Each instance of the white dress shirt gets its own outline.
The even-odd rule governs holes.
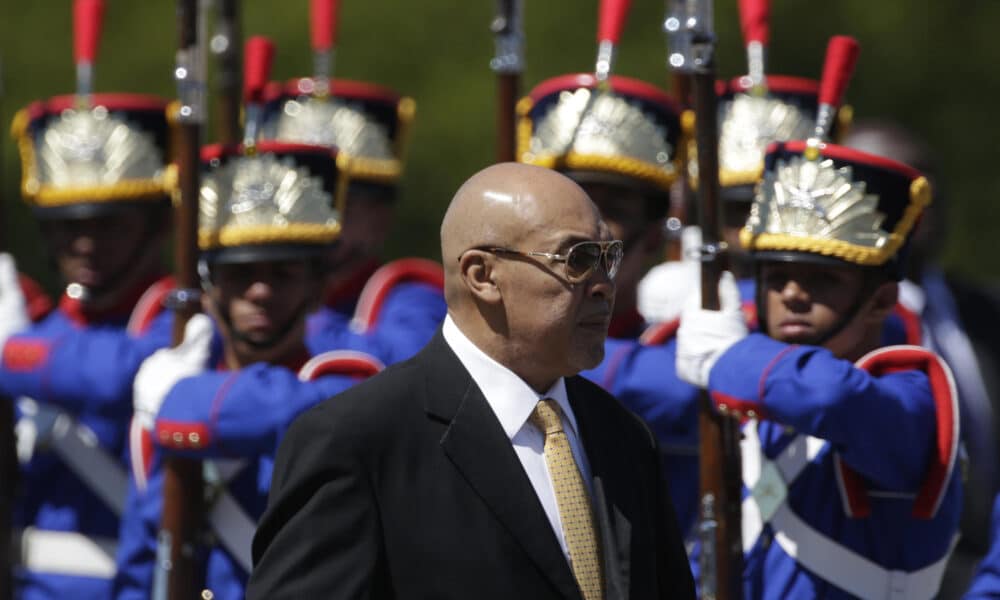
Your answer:
[[[561,410],[561,420],[582,478],[589,492],[591,487],[590,469],[580,441],[576,420],[568,400],[564,379],[560,377],[546,393],[539,394],[513,372],[487,355],[461,332],[449,314],[444,321],[442,332],[444,339],[455,353],[483,394],[511,442],[513,448],[533,487],[564,553],[569,561],[569,552],[563,531],[558,507],[549,471],[544,456],[544,435],[529,420],[537,403],[545,398],[556,400]]]

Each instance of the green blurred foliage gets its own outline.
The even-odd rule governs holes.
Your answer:
[[[848,94],[857,118],[892,117],[927,139],[940,152],[942,177],[948,184],[950,228],[946,259],[950,266],[980,279],[1000,276],[1000,264],[990,250],[998,230],[1000,179],[995,142],[1000,79],[995,29],[1000,20],[1000,1],[863,0],[773,0],[772,39],[768,62],[770,72],[818,77],[828,36],[844,32],[860,39],[862,50],[857,73]],[[494,159],[494,78],[488,66],[494,47],[488,28],[495,5],[492,1],[423,0],[419,2],[343,0],[335,75],[385,84],[417,99],[418,111],[395,229],[386,252],[387,257],[411,254],[438,257],[438,225],[448,200],[465,178]],[[70,0],[1,1],[0,42],[5,90],[0,120],[8,125],[16,109],[34,99],[73,91],[73,78]],[[171,95],[175,91],[171,77],[176,35],[173,3],[165,0],[146,1],[108,0],[96,85],[97,91],[127,91]],[[521,82],[523,92],[548,76],[593,69],[597,1],[528,0],[525,9],[527,67]],[[309,74],[308,0],[257,1],[243,3],[243,33],[271,36],[279,45],[273,73],[276,79]],[[619,54],[615,72],[665,85],[664,1],[635,0]],[[5,200],[4,242],[15,252],[24,270],[50,284],[54,283],[34,223],[18,199],[19,167],[14,146],[5,134],[2,147],[2,190]],[[746,69],[734,0],[716,1],[719,76],[736,76]]]

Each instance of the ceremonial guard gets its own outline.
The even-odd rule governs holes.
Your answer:
[[[12,129],[22,158],[22,195],[40,222],[43,235],[67,288],[54,313],[5,343],[0,368],[0,395],[18,399],[18,452],[22,467],[14,518],[18,543],[14,573],[19,598],[108,598],[115,570],[114,554],[127,481],[126,433],[131,413],[131,378],[121,380],[117,362],[138,361],[169,340],[168,315],[157,315],[156,301],[168,286],[160,264],[161,247],[169,222],[169,199],[174,179],[167,163],[167,101],[148,96],[92,93],[92,78],[100,27],[101,2],[78,2],[75,11],[78,93],[36,102],[16,114]],[[90,386],[71,385],[61,376],[68,361],[86,372]]]
[[[685,308],[678,333],[678,376],[708,390],[718,409],[745,418],[741,445],[743,474],[742,537],[745,555],[744,596],[748,598],[934,598],[945,566],[956,541],[961,501],[960,469],[956,468],[959,434],[958,405],[951,371],[935,353],[912,345],[884,345],[883,322],[893,312],[913,229],[931,198],[930,184],[918,171],[895,161],[821,142],[821,129],[807,142],[778,143],[767,153],[765,174],[740,239],[756,264],[760,333],[748,333],[733,277],[720,282],[721,311]]]
[[[681,528],[686,532],[694,521],[697,489],[697,440],[694,428],[696,389],[674,376],[674,346],[664,344],[672,335],[662,327],[649,331],[636,306],[637,285],[651,259],[660,255],[663,245],[663,223],[670,201],[670,188],[677,179],[688,137],[683,121],[690,130],[692,114],[683,112],[671,95],[646,82],[610,74],[610,60],[625,19],[626,3],[605,1],[599,28],[601,44],[595,74],[569,74],[542,82],[518,103],[517,161],[559,170],[580,184],[596,204],[615,238],[624,240],[624,256],[616,278],[616,300],[603,362],[595,369],[581,373],[614,394],[653,429],[664,452],[663,461]]]
[[[351,158],[345,168],[350,177],[343,208],[344,230],[331,254],[331,270],[323,307],[309,322],[310,347],[315,350],[354,347],[354,341],[343,337],[349,323],[352,333],[367,333],[369,348],[389,364],[410,357],[428,341],[444,319],[443,273],[439,264],[425,259],[404,258],[382,265],[379,257],[391,226],[416,106],[415,101],[383,86],[365,82],[331,78],[337,31],[337,1],[319,0],[311,3],[314,76],[270,85],[263,110],[262,139],[328,146]]]
[[[718,154],[723,230],[728,248],[730,268],[738,280],[751,322],[753,318],[753,268],[739,242],[739,234],[749,213],[755,187],[762,174],[766,149],[771,143],[805,138],[812,134],[819,105],[820,82],[812,78],[767,73],[765,59],[770,37],[770,0],[740,0],[739,10],[748,63],[746,75],[717,83],[719,148]],[[685,257],[678,261],[666,262],[651,269],[638,286],[638,308],[649,323],[668,323],[677,319],[684,304],[685,294],[693,291],[698,279],[697,262]],[[836,141],[849,126],[854,112],[850,106],[837,106],[831,134]],[[697,191],[697,149],[692,140],[688,155],[689,182]],[[700,234],[696,231],[685,233],[696,240],[691,246],[700,245]]]
[[[157,352],[144,363],[135,380],[135,414],[140,436],[147,440],[133,457],[135,479],[124,523],[115,593],[117,598],[146,598],[163,583],[163,573],[157,571],[157,533],[161,519],[164,458],[173,454],[202,458],[210,499],[205,518],[205,581],[214,598],[241,598],[251,568],[250,543],[257,519],[265,508],[274,450],[286,426],[303,410],[381,369],[381,361],[362,353],[345,351],[313,355],[306,345],[306,317],[320,301],[329,249],[342,231],[337,206],[347,184],[335,152],[326,147],[262,142],[241,148],[213,146],[202,151],[206,169],[201,190],[199,237],[204,305],[211,318],[198,314],[189,321],[182,345]]]

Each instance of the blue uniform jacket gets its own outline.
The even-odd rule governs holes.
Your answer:
[[[170,315],[150,316],[139,331],[126,329],[127,314],[98,321],[84,319],[79,304],[65,297],[57,310],[25,332],[11,338],[4,347],[0,378],[0,395],[10,398],[31,398],[31,402],[18,401],[18,429],[22,464],[14,521],[15,529],[39,532],[71,532],[112,542],[118,537],[119,517],[45,442],[57,410],[71,417],[88,438],[96,441],[115,466],[127,474],[128,460],[126,434],[131,412],[131,383],[135,368],[146,356],[169,341]],[[22,567],[15,570],[19,598],[108,598],[111,579],[74,573],[72,568],[42,571]]]
[[[293,419],[304,410],[342,391],[381,367],[376,360],[356,353],[330,353],[338,356],[334,361],[311,361],[298,373],[282,366],[256,364],[235,372],[208,372],[180,381],[167,395],[157,417],[152,438],[154,449],[137,469],[143,472],[141,481],[133,480],[123,521],[114,597],[120,599],[148,599],[154,579],[154,559],[162,506],[163,464],[166,455],[180,454],[205,460],[208,483],[228,492],[245,514],[255,524],[266,507],[274,455],[282,434]],[[242,599],[248,573],[215,535],[208,538],[216,541],[204,550],[206,585],[217,599]],[[340,366],[333,372],[324,369],[322,365],[340,361]],[[305,382],[299,378],[312,375],[315,379]],[[337,373],[354,372],[358,377]]]
[[[310,317],[307,323],[307,345],[312,353],[343,349],[355,350],[371,354],[386,364],[402,361],[412,356],[428,342],[440,326],[447,312],[443,294],[443,271],[439,264],[423,259],[408,258],[387,263],[374,272],[361,292],[351,315],[336,307],[324,307]]]
[[[956,538],[961,502],[960,472],[955,467],[958,444],[957,400],[949,371],[935,354],[914,346],[883,348],[852,364],[819,347],[787,345],[760,334],[752,334],[725,352],[710,372],[709,389],[716,404],[755,418],[743,426],[745,598],[847,598],[860,595],[890,598],[929,598],[936,588]],[[889,589],[898,589],[902,595],[891,595]]]

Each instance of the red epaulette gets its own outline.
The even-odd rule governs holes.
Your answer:
[[[857,362],[857,366],[875,376],[880,376],[903,371],[920,371],[927,374],[936,408],[937,428],[934,453],[924,481],[919,490],[912,511],[912,517],[920,519],[930,519],[934,517],[942,501],[956,464],[959,442],[959,420],[958,397],[954,379],[949,367],[937,354],[924,348],[910,345],[900,345],[882,348],[869,353]],[[864,517],[870,514],[871,509],[864,479],[839,458],[836,463],[838,480],[845,502],[845,509],[850,517]]]
[[[143,294],[135,305],[130,316],[127,326],[128,333],[135,335],[140,335],[148,330],[152,323],[165,309],[165,301],[170,292],[175,288],[175,281],[173,276],[166,276],[151,285]]]
[[[664,344],[675,336],[680,324],[680,317],[674,319],[652,325],[645,329],[639,338],[639,342],[643,345],[651,346]]]
[[[444,272],[442,266],[437,262],[421,258],[404,258],[385,264],[376,271],[368,281],[361,293],[351,325],[353,331],[363,333],[371,329],[376,324],[385,301],[392,289],[397,285],[407,282],[422,283],[443,290],[444,284]]]
[[[352,377],[359,379],[366,379],[384,369],[384,364],[376,358],[368,354],[362,352],[346,350],[336,350],[322,353],[311,358],[298,372],[298,376],[301,381],[311,381],[327,375],[336,375]]]

